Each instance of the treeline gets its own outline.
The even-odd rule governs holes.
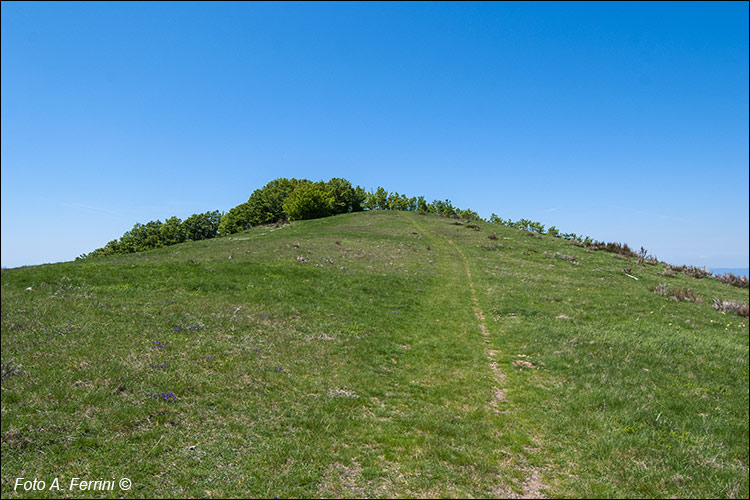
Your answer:
[[[97,256],[132,253],[171,245],[187,241],[194,241],[229,235],[255,226],[283,221],[310,219],[366,210],[400,210],[487,222],[542,235],[547,235],[568,240],[587,249],[606,251],[638,259],[639,263],[659,261],[642,247],[636,252],[626,244],[601,242],[575,233],[563,233],[554,226],[547,228],[541,223],[526,219],[506,220],[493,213],[488,220],[484,220],[473,210],[456,208],[449,199],[429,202],[422,196],[412,197],[396,192],[390,192],[381,187],[369,192],[358,186],[354,188],[348,180],[341,178],[333,178],[326,182],[315,182],[305,179],[278,178],[253,192],[247,201],[231,209],[226,214],[215,211],[192,215],[183,221],[174,216],[162,222],[158,220],[142,224],[138,223],[118,240],[109,241],[104,247],[82,255],[79,259]],[[697,278],[712,276],[709,270],[669,266],[672,271],[680,271]],[[730,275],[715,278],[737,286],[747,287],[749,280]]]
[[[326,182],[313,182],[306,180],[280,178],[270,182],[262,188],[254,191],[247,202],[235,207],[223,216],[219,229],[221,235],[231,234],[255,226],[283,220],[299,220],[317,218],[366,210],[397,210],[452,215],[474,219],[479,219],[478,214],[471,210],[462,210],[453,206],[450,200],[427,202],[424,197],[410,197],[378,187],[375,191],[367,192],[359,186],[353,187],[347,179],[334,178]]]
[[[280,220],[297,220],[317,218],[363,210],[363,202],[366,197],[365,190],[358,186],[354,188],[349,181],[336,177],[326,182],[314,182],[304,179],[293,179],[279,178],[254,191],[248,201],[233,208],[223,215],[219,228],[219,234],[224,235],[235,233],[259,225],[276,222]]]
[[[423,196],[411,197],[379,187],[374,191],[368,192],[360,186],[354,187],[347,179],[333,178],[326,182],[313,182],[307,179],[279,178],[254,191],[247,201],[223,213],[216,211],[193,215],[183,221],[174,216],[163,222],[156,220],[144,224],[138,223],[120,238],[109,242],[103,247],[82,255],[78,259],[107,255],[132,253],[171,245],[187,241],[194,241],[229,235],[256,226],[270,223],[318,218],[366,210],[394,210],[415,211],[480,220],[478,214],[472,210],[455,208],[449,200],[427,202]]]
[[[103,247],[86,254],[81,255],[78,259],[105,255],[133,253],[171,245],[188,241],[194,241],[212,238],[218,236],[218,228],[222,217],[219,211],[212,211],[200,214],[194,214],[183,221],[176,217],[171,217],[164,222],[158,221],[151,221],[145,224],[136,223],[132,229],[123,234],[120,239],[112,240]]]

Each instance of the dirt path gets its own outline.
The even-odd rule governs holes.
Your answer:
[[[478,325],[481,333],[484,338],[485,348],[486,354],[489,360],[489,365],[497,385],[493,389],[493,399],[491,403],[493,410],[499,413],[501,410],[501,403],[505,400],[506,392],[503,386],[505,382],[505,376],[500,370],[497,364],[496,357],[500,351],[489,349],[490,341],[489,332],[486,326],[486,320],[477,296],[468,260],[462,250],[452,240],[448,239],[447,242],[461,255],[467,276],[469,286],[471,291],[474,313],[478,321]]]
[[[474,284],[468,259],[460,247],[450,239],[446,240],[460,255],[463,261],[472,297],[474,313],[477,319],[479,328],[485,343],[485,349],[491,370],[497,385],[493,389],[494,394],[491,406],[496,413],[509,411],[501,409],[506,396],[506,391],[503,387],[505,383],[505,376],[499,368],[496,360],[500,351],[489,348],[490,343],[489,332],[486,325],[486,320],[478,299]],[[533,467],[526,470],[528,475],[522,485],[522,495],[506,492],[498,492],[510,498],[547,498],[541,491],[545,486],[541,481],[539,471]]]
[[[493,389],[493,397],[490,405],[495,413],[504,413],[510,410],[502,408],[506,398],[505,375],[498,366],[497,359],[501,351],[491,349],[490,333],[487,327],[485,315],[481,307],[474,284],[469,261],[462,249],[449,238],[442,237],[460,256],[463,262],[472,298],[472,306],[478,325],[479,329],[484,341],[486,356],[496,384]],[[504,489],[497,491],[498,497],[505,498],[548,498],[542,491],[545,487],[541,480],[539,470],[532,467],[523,468],[527,477],[521,485],[522,492],[520,494]]]

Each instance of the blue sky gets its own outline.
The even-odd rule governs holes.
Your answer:
[[[645,247],[663,261],[712,267],[748,267],[748,37],[748,3],[278,3],[62,3],[2,2],[1,254],[4,267],[71,260],[120,236],[136,223],[212,210],[226,211],[247,199],[253,190],[280,176],[318,180],[344,176],[356,185],[452,201],[458,206],[513,219],[525,218],[598,239]]]

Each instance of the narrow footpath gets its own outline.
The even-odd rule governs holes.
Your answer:
[[[491,348],[490,333],[487,327],[485,315],[481,307],[474,283],[468,258],[459,245],[449,238],[431,232],[424,227],[418,226],[422,232],[430,234],[432,241],[446,241],[449,246],[460,258],[463,262],[466,275],[471,293],[473,311],[477,321],[477,325],[483,338],[486,357],[496,385],[493,388],[493,396],[490,403],[492,410],[496,413],[507,413],[509,410],[503,408],[503,403],[506,399],[505,376],[498,366],[497,359],[501,351]],[[514,492],[503,492],[502,497],[511,498],[548,498],[542,492],[545,486],[541,481],[540,472],[535,468],[529,468],[525,470],[527,474],[526,478],[521,485],[522,493],[519,495]]]

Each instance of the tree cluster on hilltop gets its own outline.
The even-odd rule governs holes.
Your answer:
[[[193,215],[183,221],[174,216],[163,222],[156,220],[145,224],[137,223],[120,238],[109,242],[103,247],[78,257],[83,258],[106,255],[132,253],[167,246],[186,241],[194,241],[232,234],[256,226],[284,220],[291,221],[318,218],[366,210],[402,210],[479,219],[477,213],[471,210],[462,210],[453,206],[450,200],[428,202],[422,197],[408,197],[397,192],[391,193],[381,187],[369,193],[359,186],[355,187],[347,180],[342,178],[333,178],[326,182],[321,181],[315,182],[305,179],[278,178],[253,192],[247,201],[223,213],[216,211]]]
[[[174,216],[162,223],[159,219],[143,224],[137,223],[119,239],[111,241],[103,247],[82,255],[78,259],[105,255],[133,253],[189,241],[194,241],[229,235],[260,225],[279,222],[319,218],[366,210],[396,210],[463,218],[469,220],[480,221],[484,220],[473,210],[454,207],[450,200],[438,200],[428,203],[423,196],[411,197],[379,187],[374,191],[367,192],[359,186],[355,187],[347,180],[342,178],[333,178],[326,182],[303,179],[278,178],[253,191],[248,200],[224,213],[213,211],[192,215],[183,221]],[[606,243],[572,233],[562,233],[554,225],[547,229],[541,223],[526,219],[505,220],[493,213],[487,222],[514,228],[531,233],[543,234],[571,241],[592,251],[605,251],[639,259],[639,263],[647,262],[658,263],[657,259],[641,247],[639,251],[632,250],[628,245],[615,242]],[[712,273],[706,269],[681,266],[668,266],[671,272],[680,272],[696,278],[711,277]],[[729,274],[715,278],[739,287],[748,287],[748,279]]]

